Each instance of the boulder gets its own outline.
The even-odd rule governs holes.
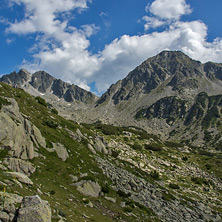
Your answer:
[[[58,143],[53,143],[53,148],[56,152],[59,158],[63,161],[64,161],[69,157],[68,153],[66,149],[62,144]]]
[[[5,222],[9,222],[9,215],[5,212],[0,212],[0,221]]]
[[[17,172],[7,172],[7,174],[9,174],[13,177],[17,179],[19,182],[24,183],[29,185],[33,185],[33,183],[25,174]]]
[[[36,169],[30,162],[16,158],[8,158],[4,160],[4,162],[7,166],[7,167],[13,171],[22,173],[28,176],[29,176],[34,173]]]
[[[33,124],[32,129],[33,129],[32,132],[36,140],[40,146],[45,147],[46,147],[46,143],[45,139],[41,134],[40,130],[34,125]]]
[[[90,144],[88,144],[88,149],[94,154],[96,154],[96,152],[92,145]]]
[[[96,137],[94,142],[95,142],[94,146],[96,150],[96,151],[106,154],[108,154],[108,149],[107,151],[106,147],[102,141],[99,137]]]
[[[106,195],[105,199],[113,203],[116,203],[116,199],[115,199],[111,197],[107,197]]]
[[[47,201],[41,200],[41,198],[37,195],[35,196],[28,196],[23,198],[20,208],[18,211],[18,213],[17,222],[31,222],[29,221],[36,222],[51,222],[51,209]]]
[[[82,183],[79,183],[77,187],[77,190],[81,193],[86,196],[97,197],[98,197],[101,191],[101,187],[100,186],[97,182],[87,181],[82,181]]]

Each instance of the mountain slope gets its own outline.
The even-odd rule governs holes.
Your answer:
[[[48,222],[69,221],[86,221],[109,222],[114,221],[127,222],[192,221],[220,221],[222,210],[221,188],[222,190],[221,152],[215,153],[174,143],[162,143],[158,137],[148,134],[144,130],[133,127],[116,127],[99,123],[95,124],[79,124],[67,120],[56,114],[55,109],[47,106],[46,102],[39,97],[35,98],[22,90],[13,88],[6,84],[0,83],[0,178],[0,220],[5,221],[22,221],[27,222],[31,221],[36,212],[28,201],[21,204],[22,197],[27,196],[39,195],[41,199],[35,196],[33,200],[37,205],[36,209],[40,207],[37,203],[42,202],[41,207],[49,212],[48,205],[43,199],[49,202],[51,211],[44,220]],[[45,215],[41,214],[33,220],[40,222]],[[31,199],[27,197],[23,199]]]
[[[148,59],[138,66],[123,79],[114,84],[99,98],[92,94],[78,87],[56,79],[44,72],[37,72],[32,75],[23,70],[18,73],[13,73],[9,75],[3,76],[0,80],[17,87],[21,87],[29,93],[42,96],[51,104],[57,108],[60,114],[69,119],[73,119],[78,122],[83,122],[92,123],[98,121],[119,126],[137,126],[157,135],[161,135],[163,140],[172,139],[179,141],[184,140],[183,133],[187,137],[186,141],[194,143],[194,145],[206,145],[205,134],[209,134],[208,129],[202,128],[202,122],[198,120],[199,116],[194,115],[191,127],[184,118],[189,118],[190,113],[194,112],[196,100],[201,93],[205,93],[210,97],[222,94],[222,64],[218,64],[210,62],[203,64],[190,58],[182,52],[176,51],[164,51],[157,55]],[[152,118],[143,114],[140,118],[135,118],[144,110],[150,110],[154,108],[157,114],[153,113]],[[212,129],[215,129],[215,135],[220,133],[220,127],[211,124]],[[209,112],[207,103],[203,110],[205,116]],[[193,137],[192,133],[198,130],[200,135]],[[161,111],[157,109],[164,109],[164,116],[157,113]],[[178,121],[169,121],[169,117],[172,117]],[[189,135],[185,132],[192,128]],[[219,112],[216,118],[219,119],[221,115]]]
[[[171,131],[178,127],[183,128],[183,132],[189,126],[182,127],[184,122],[181,117],[191,110],[196,98],[200,93],[205,92],[209,96],[219,95],[222,94],[222,64],[217,64],[210,62],[203,64],[198,61],[193,60],[181,52],[164,51],[157,55],[148,59],[137,67],[124,78],[111,86],[96,103],[95,107],[87,113],[85,118],[92,121],[101,120],[105,123],[119,125],[133,125],[138,126],[156,134],[161,134],[163,139],[167,139]],[[166,118],[156,116],[157,107],[160,109],[165,109],[165,115],[173,116],[178,119],[177,124],[169,124],[169,119],[166,123]],[[155,107],[153,118],[135,118],[138,112],[145,109],[151,109]],[[203,136],[197,138],[200,140],[195,143],[204,144]],[[203,133],[200,123],[197,127]],[[180,140],[182,136],[176,135],[177,139]]]

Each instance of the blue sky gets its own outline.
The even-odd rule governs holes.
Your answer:
[[[113,83],[125,77],[130,71],[149,57],[155,55],[163,50],[180,50],[187,54],[191,57],[202,62],[212,61],[217,62],[222,62],[222,36],[220,24],[222,20],[222,0],[216,0],[212,1],[206,0],[116,0],[109,1],[101,0],[0,0],[0,41],[1,47],[0,58],[1,62],[0,75],[24,68],[33,73],[38,70],[44,70],[56,77],[78,85],[99,95],[103,92]]]

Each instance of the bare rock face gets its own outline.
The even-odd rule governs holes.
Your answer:
[[[41,200],[41,198],[37,195],[35,196],[28,196],[23,198],[20,209],[19,208],[18,213],[17,222],[31,222],[29,221],[36,222],[51,222],[51,209],[47,201]]]
[[[46,145],[45,139],[42,137],[41,133],[37,127],[32,124],[20,114],[18,104],[14,99],[10,99],[11,105],[3,106],[2,110],[0,113],[0,126],[1,124],[0,133],[0,137],[1,147],[10,151],[11,156],[25,160],[29,159],[33,159],[35,154],[34,147],[38,148],[39,145],[45,147]]]
[[[106,147],[102,141],[99,137],[97,137],[95,138],[95,142],[94,146],[96,151],[106,154],[108,154],[108,149],[107,151]]]
[[[30,185],[33,185],[33,183],[25,174],[17,172],[8,172],[6,173],[12,176],[12,177],[17,179],[19,182]]]
[[[66,149],[62,144],[58,143],[53,143],[53,148],[46,148],[48,152],[56,152],[58,156],[62,161],[66,161],[66,160],[69,156],[69,155]]]
[[[35,172],[36,168],[28,161],[23,160],[16,158],[8,158],[4,160],[4,162],[10,170],[17,172],[23,173],[24,174],[28,176],[29,176]]]

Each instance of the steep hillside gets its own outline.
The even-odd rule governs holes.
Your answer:
[[[66,221],[127,221],[179,221],[221,221],[222,205],[221,191],[222,189],[221,152],[215,153],[205,151],[201,149],[174,143],[162,143],[156,135],[147,134],[144,130],[133,127],[116,127],[102,124],[98,122],[92,125],[76,123],[58,116],[55,108],[48,106],[44,99],[40,97],[34,97],[26,93],[21,89],[15,89],[4,83],[0,83],[0,179],[0,220],[5,221]]]
[[[85,118],[92,121],[99,120],[105,123],[110,124],[130,126],[131,125],[138,126],[150,132],[160,135],[164,139],[175,139],[178,141],[184,141],[186,136],[186,142],[191,142],[197,145],[206,145],[204,134],[208,134],[206,127],[203,127],[202,120],[198,121],[199,116],[194,113],[203,111],[206,117],[202,116],[206,124],[211,125],[211,130],[215,129],[214,134],[220,134],[220,127],[206,122],[208,117],[212,111],[210,101],[205,101],[205,106],[201,108],[202,110],[197,111],[195,107],[197,106],[196,101],[201,95],[205,93],[209,100],[214,100],[214,95],[217,100],[222,93],[222,65],[210,62],[203,64],[190,58],[181,52],[175,52],[165,51],[145,61],[131,72],[123,79],[112,85],[107,91],[96,103],[95,107],[87,113]],[[218,115],[211,114],[216,118],[215,122],[220,122],[220,100],[215,104],[213,110],[217,105]],[[198,131],[200,135],[193,135],[194,131]],[[219,142],[217,136],[212,143]],[[192,114],[193,119],[189,122]]]

